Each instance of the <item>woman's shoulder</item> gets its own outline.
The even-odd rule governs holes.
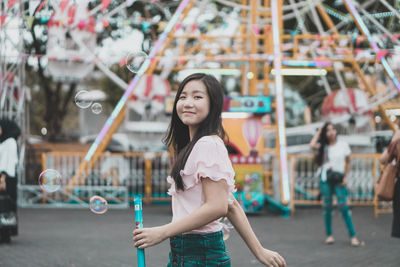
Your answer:
[[[16,141],[15,139],[10,137],[11,138],[8,138],[1,143],[3,146],[11,146],[16,145]]]
[[[219,136],[215,135],[207,135],[209,136],[204,136],[200,138],[197,142],[198,143],[205,143],[218,144],[222,144],[223,146],[224,142],[223,141]]]
[[[204,150],[218,149],[216,150],[226,149],[225,145],[223,141],[219,136],[215,135],[207,135],[209,136],[204,136],[202,137],[196,142],[195,147],[197,147],[197,149]]]
[[[336,149],[339,149],[343,151],[350,152],[351,152],[351,150],[350,146],[346,141],[342,140],[338,140],[335,146],[338,148]]]

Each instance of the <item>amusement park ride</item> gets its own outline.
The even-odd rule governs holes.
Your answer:
[[[57,79],[66,79],[69,74],[76,80],[82,79],[96,67],[115,82],[116,86],[125,91],[81,163],[73,178],[69,181],[69,186],[79,185],[78,178],[92,168],[110,141],[113,134],[124,121],[127,108],[139,108],[130,101],[160,101],[158,96],[170,91],[157,92],[155,87],[143,90],[138,87],[146,79],[151,79],[166,70],[174,72],[191,69],[215,73],[229,73],[240,70],[240,95],[244,98],[249,97],[256,102],[266,96],[270,97],[271,110],[260,115],[255,112],[245,118],[254,120],[262,126],[262,131],[272,131],[277,135],[275,148],[262,148],[262,135],[251,145],[261,146],[256,157],[250,148],[243,162],[253,165],[262,179],[254,191],[260,191],[284,210],[290,201],[290,174],[288,170],[284,94],[283,89],[284,77],[288,75],[315,75],[319,77],[328,96],[340,95],[339,100],[326,100],[326,104],[343,101],[345,108],[340,110],[325,108],[323,114],[338,122],[347,120],[351,117],[361,120],[365,117],[370,118],[372,111],[379,111],[382,117],[394,131],[394,125],[385,112],[386,106],[400,92],[400,84],[394,71],[399,66],[393,66],[394,60],[387,56],[387,50],[379,39],[383,35],[394,44],[399,45],[398,36],[382,25],[378,17],[391,16],[396,20],[400,19],[400,12],[385,0],[360,2],[351,0],[342,0],[349,14],[343,14],[327,3],[339,1],[250,0],[230,1],[223,0],[181,1],[174,14],[164,26],[146,59],[130,83],[126,84],[101,61],[94,52],[96,33],[96,13],[103,12],[102,19],[118,16],[119,11],[128,7],[137,1],[127,1],[111,10],[107,9],[110,1],[103,1],[91,10],[87,10],[87,1],[47,1],[55,11],[48,22],[49,37],[47,54],[49,75]],[[18,112],[21,119],[23,111],[13,98],[12,90],[18,90],[19,101],[24,98],[23,67],[26,58],[23,53],[23,46],[19,44],[17,60],[10,64],[4,49],[7,38],[7,15],[21,14],[23,1],[2,1],[1,44],[0,100],[2,116],[13,105],[20,108]],[[238,11],[240,16],[236,18],[222,17],[227,20],[236,20],[234,31],[224,30],[203,32],[199,30],[197,22],[200,15],[211,11],[207,8],[210,2]],[[386,87],[378,88],[369,82],[364,72],[367,66],[386,74]],[[347,72],[359,77],[363,90],[348,89],[344,77]],[[264,156],[274,154],[277,161],[275,166],[265,170],[262,163]],[[335,91],[327,77],[327,73],[332,73],[340,89]],[[288,20],[296,20],[296,30],[289,31],[284,28]],[[354,47],[355,42],[367,44],[371,47],[362,51]],[[353,27],[353,33],[348,32],[347,25],[354,22],[358,29],[358,36],[353,35],[357,30]],[[378,1],[387,12],[376,13],[374,7]],[[240,159],[233,165],[240,169]],[[304,127],[316,127],[320,124],[312,124]],[[362,57],[365,50],[370,57]],[[44,1],[31,1],[41,5]],[[174,63],[166,67],[165,61]],[[10,75],[16,78],[12,81],[8,79]],[[366,25],[373,25],[374,32]]]

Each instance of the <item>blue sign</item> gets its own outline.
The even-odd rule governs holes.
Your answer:
[[[236,112],[257,113],[271,113],[272,109],[271,108],[271,96],[234,96],[232,97],[225,97],[224,102],[224,107],[223,112]]]

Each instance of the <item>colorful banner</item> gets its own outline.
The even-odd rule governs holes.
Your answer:
[[[271,98],[268,96],[236,96],[234,97],[225,97],[224,102],[224,107],[223,112],[235,112],[258,113],[271,113]]]

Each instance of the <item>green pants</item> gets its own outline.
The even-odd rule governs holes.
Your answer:
[[[356,236],[352,220],[351,213],[347,204],[347,191],[345,186],[336,185],[332,186],[325,182],[321,180],[320,183],[320,189],[323,201],[323,209],[326,234],[328,236],[332,235],[332,217],[333,203],[332,205],[333,194],[336,194],[338,207],[341,212],[349,233],[350,238]]]
[[[219,266],[224,267],[229,267],[231,266],[229,254],[227,254],[222,231],[202,234],[181,234],[170,238],[171,251],[169,255],[170,261],[166,267],[173,267],[177,266],[182,267],[215,267]]]

